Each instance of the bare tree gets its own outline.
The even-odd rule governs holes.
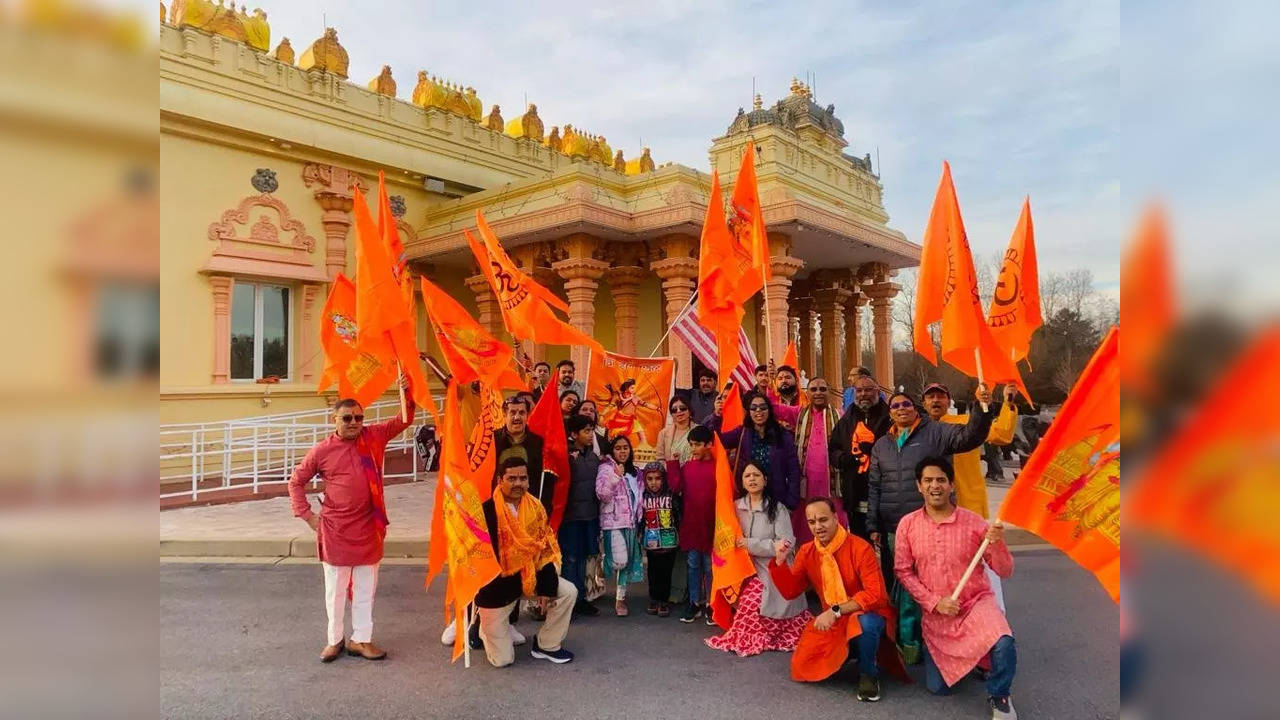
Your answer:
[[[912,347],[914,335],[914,308],[917,291],[918,267],[900,271],[896,279],[902,288],[894,299],[891,309],[891,315],[894,325],[903,330],[896,335],[901,339],[900,345],[907,348]]]

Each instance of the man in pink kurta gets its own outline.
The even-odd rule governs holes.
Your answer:
[[[1016,650],[1010,627],[981,568],[972,573],[955,600],[950,597],[985,538],[989,542],[982,559],[1000,578],[1008,578],[1013,572],[1013,559],[1003,540],[1003,527],[998,521],[990,525],[976,513],[956,506],[952,500],[955,488],[954,469],[944,458],[927,458],[916,467],[917,485],[925,501],[924,507],[910,513],[900,521],[896,535],[894,569],[896,577],[921,606],[923,639],[926,649],[926,684],[932,693],[944,694],[985,658],[991,663],[986,685],[992,718],[1017,718],[1009,696],[1016,667]]]
[[[839,414],[829,402],[829,384],[821,376],[811,379],[805,390],[810,401],[799,410],[794,423],[797,450],[800,462],[802,479],[801,494],[802,498],[832,497],[837,510],[837,517],[841,525],[848,527],[848,520],[841,503],[833,489],[832,475],[829,460],[829,439],[831,431],[839,419]],[[805,503],[800,503],[793,514],[792,520],[798,545],[813,539],[805,518]]]
[[[334,661],[345,647],[347,654],[371,659],[384,659],[385,653],[372,643],[372,608],[387,522],[382,483],[382,461],[387,443],[402,432],[411,423],[415,410],[410,400],[407,422],[398,417],[365,427],[362,407],[355,400],[345,399],[337,402],[334,409],[335,432],[310,450],[290,477],[289,490],[294,515],[304,520],[317,534],[318,555],[324,572],[326,607],[328,618],[327,645],[321,653],[322,662]],[[318,515],[313,512],[304,487],[317,475],[323,479],[323,498]],[[352,637],[344,643],[345,627],[344,617],[349,587],[351,592]]]

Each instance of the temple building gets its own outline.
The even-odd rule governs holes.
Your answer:
[[[650,148],[613,148],[600,129],[549,123],[554,110],[531,104],[514,112],[482,101],[475,87],[413,68],[386,67],[376,78],[348,78],[349,58],[336,29],[295,47],[287,37],[273,43],[267,15],[201,0],[176,0],[163,12],[160,31],[161,263],[161,423],[200,422],[319,407],[326,399],[315,394],[322,363],[318,327],[329,285],[341,271],[354,277],[352,189],[376,190],[378,171],[384,172],[410,267],[452,293],[498,336],[507,339],[494,297],[476,268],[463,235],[480,208],[512,256],[538,280],[568,300],[571,323],[598,338],[606,348],[629,355],[669,354],[677,359],[677,387],[689,387],[693,365],[688,348],[663,331],[689,301],[697,279],[699,241],[713,167],[730,195],[746,143],[756,144],[760,191],[773,259],[768,308],[756,299],[743,324],[760,357],[781,358],[789,338],[799,339],[802,369],[841,386],[848,367],[863,364],[864,343],[877,377],[892,381],[891,307],[896,269],[917,265],[920,248],[888,225],[881,185],[868,157],[847,155],[845,130],[833,106],[816,104],[805,84],[793,81],[787,95],[768,107],[758,95],[751,108],[727,109],[725,133],[710,140],[708,168],[655,163]],[[584,368],[586,349],[527,347],[531,357],[553,361],[571,355]],[[420,311],[419,347],[439,355]]]

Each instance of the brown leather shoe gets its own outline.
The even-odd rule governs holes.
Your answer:
[[[329,663],[337,659],[340,655],[344,646],[344,642],[340,641],[339,643],[327,646],[323,649],[320,655],[320,658],[323,663]]]
[[[348,640],[344,646],[348,655],[362,657],[369,660],[382,660],[386,658],[386,653],[371,642],[367,642],[361,643]]]

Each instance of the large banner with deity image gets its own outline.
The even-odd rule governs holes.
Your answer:
[[[601,354],[592,352],[586,389],[588,398],[596,403],[600,424],[609,436],[626,435],[631,439],[636,463],[643,463],[657,459],[656,447],[657,437],[666,420],[667,406],[673,389],[674,361],[670,357],[650,358],[635,358],[608,352]]]

